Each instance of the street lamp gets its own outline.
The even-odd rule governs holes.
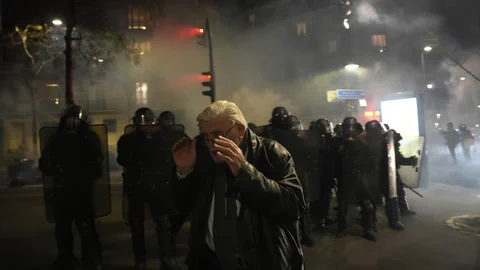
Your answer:
[[[467,79],[465,77],[461,77],[460,80],[463,81]]]
[[[351,63],[353,64],[349,64],[345,66],[345,68],[347,71],[351,71],[355,70],[359,68],[359,65],[355,64]]]
[[[433,89],[434,86],[433,83],[429,83],[428,85],[427,83],[427,88],[429,89]]]
[[[437,119],[440,119],[441,115],[442,114],[438,113],[436,115]]]
[[[433,48],[430,46],[425,46],[424,49],[425,52],[430,52]]]
[[[58,26],[60,26],[64,23],[62,21],[58,19],[55,19],[52,21],[53,25]]]
[[[343,24],[346,29],[349,29],[350,27],[348,20],[349,19],[344,19]]]

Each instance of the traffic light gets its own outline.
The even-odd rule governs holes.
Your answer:
[[[202,94],[206,96],[209,96],[211,100],[211,103],[215,102],[215,89],[214,80],[212,72],[208,71],[210,72],[204,72],[203,71],[202,76],[207,79],[207,81],[203,81],[202,84],[203,86],[211,88],[209,89],[211,90],[203,91],[202,90]]]
[[[197,43],[202,46],[206,47],[208,44],[207,40],[207,36],[206,31],[202,28],[196,28],[195,30],[197,38]]]

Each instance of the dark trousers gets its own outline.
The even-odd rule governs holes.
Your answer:
[[[94,217],[93,195],[92,186],[82,183],[74,185],[59,185],[53,192],[53,209],[56,221],[55,228],[55,236],[60,259],[67,259],[73,256],[74,239],[72,231],[72,226],[74,222],[81,236],[82,244],[82,261],[89,263],[97,262],[101,261],[102,249],[95,226]]]
[[[92,264],[101,262],[102,252],[102,248],[95,227],[94,220],[76,220],[75,223],[81,237],[82,260],[83,262]],[[72,222],[64,221],[55,223],[55,236],[59,255],[59,259],[63,259],[67,260],[73,257],[74,239],[72,231]]]
[[[141,192],[145,189],[138,189],[133,192],[128,193],[128,206],[129,208],[128,217],[131,229],[132,239],[132,246],[136,262],[144,262],[146,259],[145,234],[144,224],[145,216],[145,206],[148,206],[154,222],[155,222],[156,228],[157,239],[159,247],[160,258],[171,257],[173,252],[173,243],[174,245],[172,230],[172,225],[168,216],[159,215],[161,206],[156,202],[155,197],[147,192]]]
[[[200,254],[198,264],[198,270],[222,270],[217,258],[216,253],[214,252],[205,244],[203,249],[201,253]]]

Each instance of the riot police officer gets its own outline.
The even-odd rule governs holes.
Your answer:
[[[99,136],[89,128],[87,121],[87,114],[79,105],[68,105],[61,115],[59,128],[46,144],[39,163],[42,173],[53,178],[54,186],[52,193],[52,204],[55,221],[55,236],[59,254],[54,264],[55,269],[72,269],[76,268],[77,260],[73,254],[74,240],[72,232],[72,222],[77,227],[82,241],[82,259],[84,269],[101,269],[102,250],[95,227],[95,214],[93,196],[94,182],[102,176],[103,155]]]
[[[283,130],[288,129],[286,126],[288,114],[289,116],[290,114],[286,109],[285,107],[277,107],[273,109],[272,114],[270,121],[270,122],[272,128],[283,129]]]
[[[332,145],[333,141],[331,123],[326,119],[321,118],[314,122],[314,130],[318,131],[324,145],[321,146],[319,150],[320,152],[319,157],[323,160],[319,163],[321,174],[319,175],[320,189],[320,214],[320,221],[319,226],[322,227],[327,226],[333,224],[333,220],[329,216],[332,194],[332,190],[335,186],[334,171],[334,166],[332,149]]]
[[[445,142],[449,150],[451,156],[454,163],[455,164],[457,163],[456,154],[456,148],[460,141],[460,138],[458,132],[453,128],[454,126],[452,122],[447,123],[447,130],[448,131],[444,132]]]
[[[164,111],[159,115],[158,122],[160,126],[171,126],[176,124],[175,120],[175,116],[173,112],[169,111]]]
[[[400,143],[403,138],[402,138],[401,134],[393,130],[395,132],[394,139],[395,146],[396,168],[397,190],[398,200],[398,204],[401,216],[411,216],[417,214],[410,209],[406,199],[405,186],[398,171],[400,168],[400,166],[416,166],[418,162],[418,158],[415,156],[405,157],[400,150]]]
[[[285,143],[285,147],[289,150],[293,157],[296,165],[297,174],[305,191],[306,203],[306,208],[301,217],[300,224],[301,240],[304,245],[312,247],[315,243],[312,233],[312,221],[310,207],[310,199],[308,195],[309,191],[308,178],[311,173],[309,170],[312,166],[308,166],[311,161],[303,146],[300,142],[303,139],[299,137],[298,131],[303,130],[301,123],[295,115],[288,115],[285,119],[284,125],[290,136],[282,136],[279,143]],[[289,144],[286,144],[288,140]]]
[[[460,144],[461,144],[465,159],[468,161],[471,161],[470,149],[474,144],[474,137],[471,132],[470,129],[469,131],[466,124],[461,124],[459,127]]]
[[[365,141],[370,148],[371,156],[373,163],[373,169],[370,176],[371,178],[371,184],[370,186],[373,198],[372,199],[373,214],[372,218],[375,232],[377,230],[376,221],[377,223],[376,212],[377,206],[382,199],[382,194],[380,186],[384,180],[388,186],[388,168],[386,136],[385,131],[382,126],[378,121],[375,120],[365,123]]]
[[[339,151],[335,166],[340,166],[335,171],[340,173],[336,175],[338,183],[338,204],[339,208],[338,217],[338,230],[337,237],[342,237],[345,233],[348,208],[348,204],[356,202],[360,205],[362,218],[363,236],[370,241],[376,241],[376,236],[373,221],[374,220],[373,207],[371,203],[373,197],[369,186],[370,176],[373,170],[373,164],[368,146],[360,139],[360,134],[364,131],[362,126],[354,117],[346,117],[342,123],[343,133],[343,141]]]
[[[180,269],[173,257],[173,245],[171,223],[168,215],[176,211],[165,210],[168,208],[174,208],[175,206],[170,205],[168,194],[163,189],[167,188],[169,179],[162,179],[157,172],[163,163],[159,155],[165,152],[159,140],[154,113],[150,108],[139,108],[132,119],[136,129],[131,133],[122,136],[118,142],[118,154],[117,161],[124,168],[123,179],[124,183],[123,188],[128,200],[128,211],[127,216],[129,224],[131,228],[132,239],[132,243],[135,259],[135,269],[142,270],[147,269],[146,264],[146,255],[144,230],[145,210],[145,205],[148,205],[151,214],[156,226],[156,231],[162,269]],[[168,116],[161,120],[171,120]]]

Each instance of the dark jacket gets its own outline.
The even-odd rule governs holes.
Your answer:
[[[246,136],[248,151],[248,156],[239,174],[227,189],[227,196],[236,196],[241,203],[238,231],[241,254],[247,265],[249,270],[301,270],[304,266],[304,259],[299,237],[298,221],[301,213],[305,207],[305,202],[302,187],[296,173],[292,158],[288,151],[277,142],[257,136],[252,131],[248,130]],[[209,152],[197,148],[197,163],[192,173],[185,179],[178,181],[184,191],[191,191],[184,195],[187,203],[186,207],[191,213],[191,227],[189,243],[190,252],[187,258],[187,262],[190,270],[197,269],[199,253],[205,246],[205,239],[208,228],[207,221],[212,200],[215,166],[207,156]]]

